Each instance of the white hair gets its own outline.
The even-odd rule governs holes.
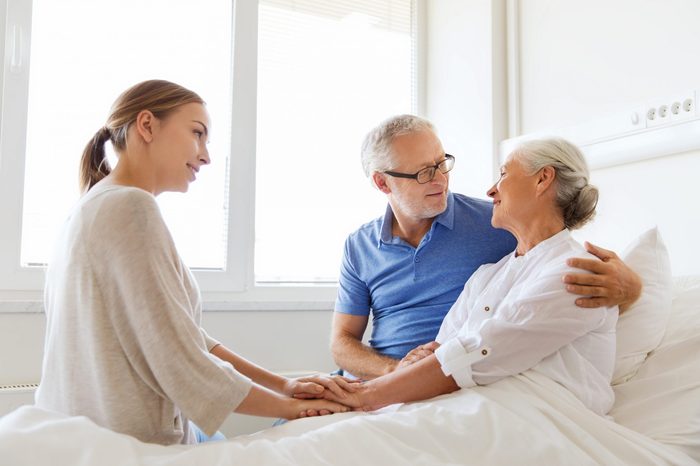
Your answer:
[[[515,149],[513,153],[528,171],[532,174],[547,166],[553,167],[556,173],[556,202],[563,215],[566,228],[574,230],[581,227],[594,217],[598,199],[598,189],[594,186],[589,184],[589,170],[581,150],[573,144],[563,139],[557,138],[533,140],[524,142]]]
[[[365,175],[371,178],[372,173],[385,171],[392,169],[392,144],[395,138],[402,135],[425,131],[430,131],[435,132],[435,126],[427,120],[417,116],[406,114],[391,117],[385,120],[369,132],[364,139],[361,150],[361,158]]]

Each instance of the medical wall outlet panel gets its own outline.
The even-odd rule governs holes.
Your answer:
[[[700,113],[697,108],[700,88],[650,100],[627,110],[607,115],[576,125],[528,134],[506,140],[501,143],[499,154],[502,162],[509,153],[521,142],[528,139],[556,136],[566,138],[581,147],[592,169],[601,168],[700,149]]]

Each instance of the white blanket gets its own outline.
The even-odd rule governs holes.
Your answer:
[[[464,390],[427,401],[389,407],[378,413],[351,413],[295,421],[248,436],[197,446],[161,446],[142,443],[130,437],[110,432],[81,417],[70,418],[33,407],[23,407],[0,419],[0,462],[4,465],[68,464],[78,466],[139,464],[149,466],[168,464],[177,465],[332,464],[336,465],[401,464],[432,465],[436,464],[543,465],[597,465],[698,464],[680,451],[651,439],[589,411],[563,387],[536,373],[529,372],[488,386]]]

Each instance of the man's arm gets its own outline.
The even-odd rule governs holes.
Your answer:
[[[364,380],[372,379],[391,372],[395,369],[399,361],[389,357],[381,355],[371,348],[362,343],[362,338],[368,324],[368,316],[360,316],[335,312],[334,313],[331,335],[331,352],[336,363],[339,367]]]
[[[562,279],[567,285],[567,291],[575,294],[587,296],[576,300],[576,305],[586,308],[607,307],[618,305],[621,313],[625,312],[640,297],[642,290],[641,278],[630,268],[612,251],[601,248],[586,242],[585,247],[592,254],[596,256],[601,260],[577,258],[568,259],[567,265],[593,272],[593,274],[566,274]]]

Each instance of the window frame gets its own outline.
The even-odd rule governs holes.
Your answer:
[[[192,269],[204,296],[204,310],[331,310],[338,284],[328,283],[284,283],[256,282],[254,272],[257,84],[258,0],[233,0],[232,25],[231,136],[229,174],[226,270]],[[0,84],[0,194],[0,218],[4,219],[0,234],[0,312],[40,312],[45,267],[21,267],[20,262],[22,225],[29,82],[29,54],[31,43],[32,0],[0,0],[0,22],[6,26],[0,42],[4,55]],[[425,109],[425,0],[412,0],[414,37],[414,101],[417,113]]]

